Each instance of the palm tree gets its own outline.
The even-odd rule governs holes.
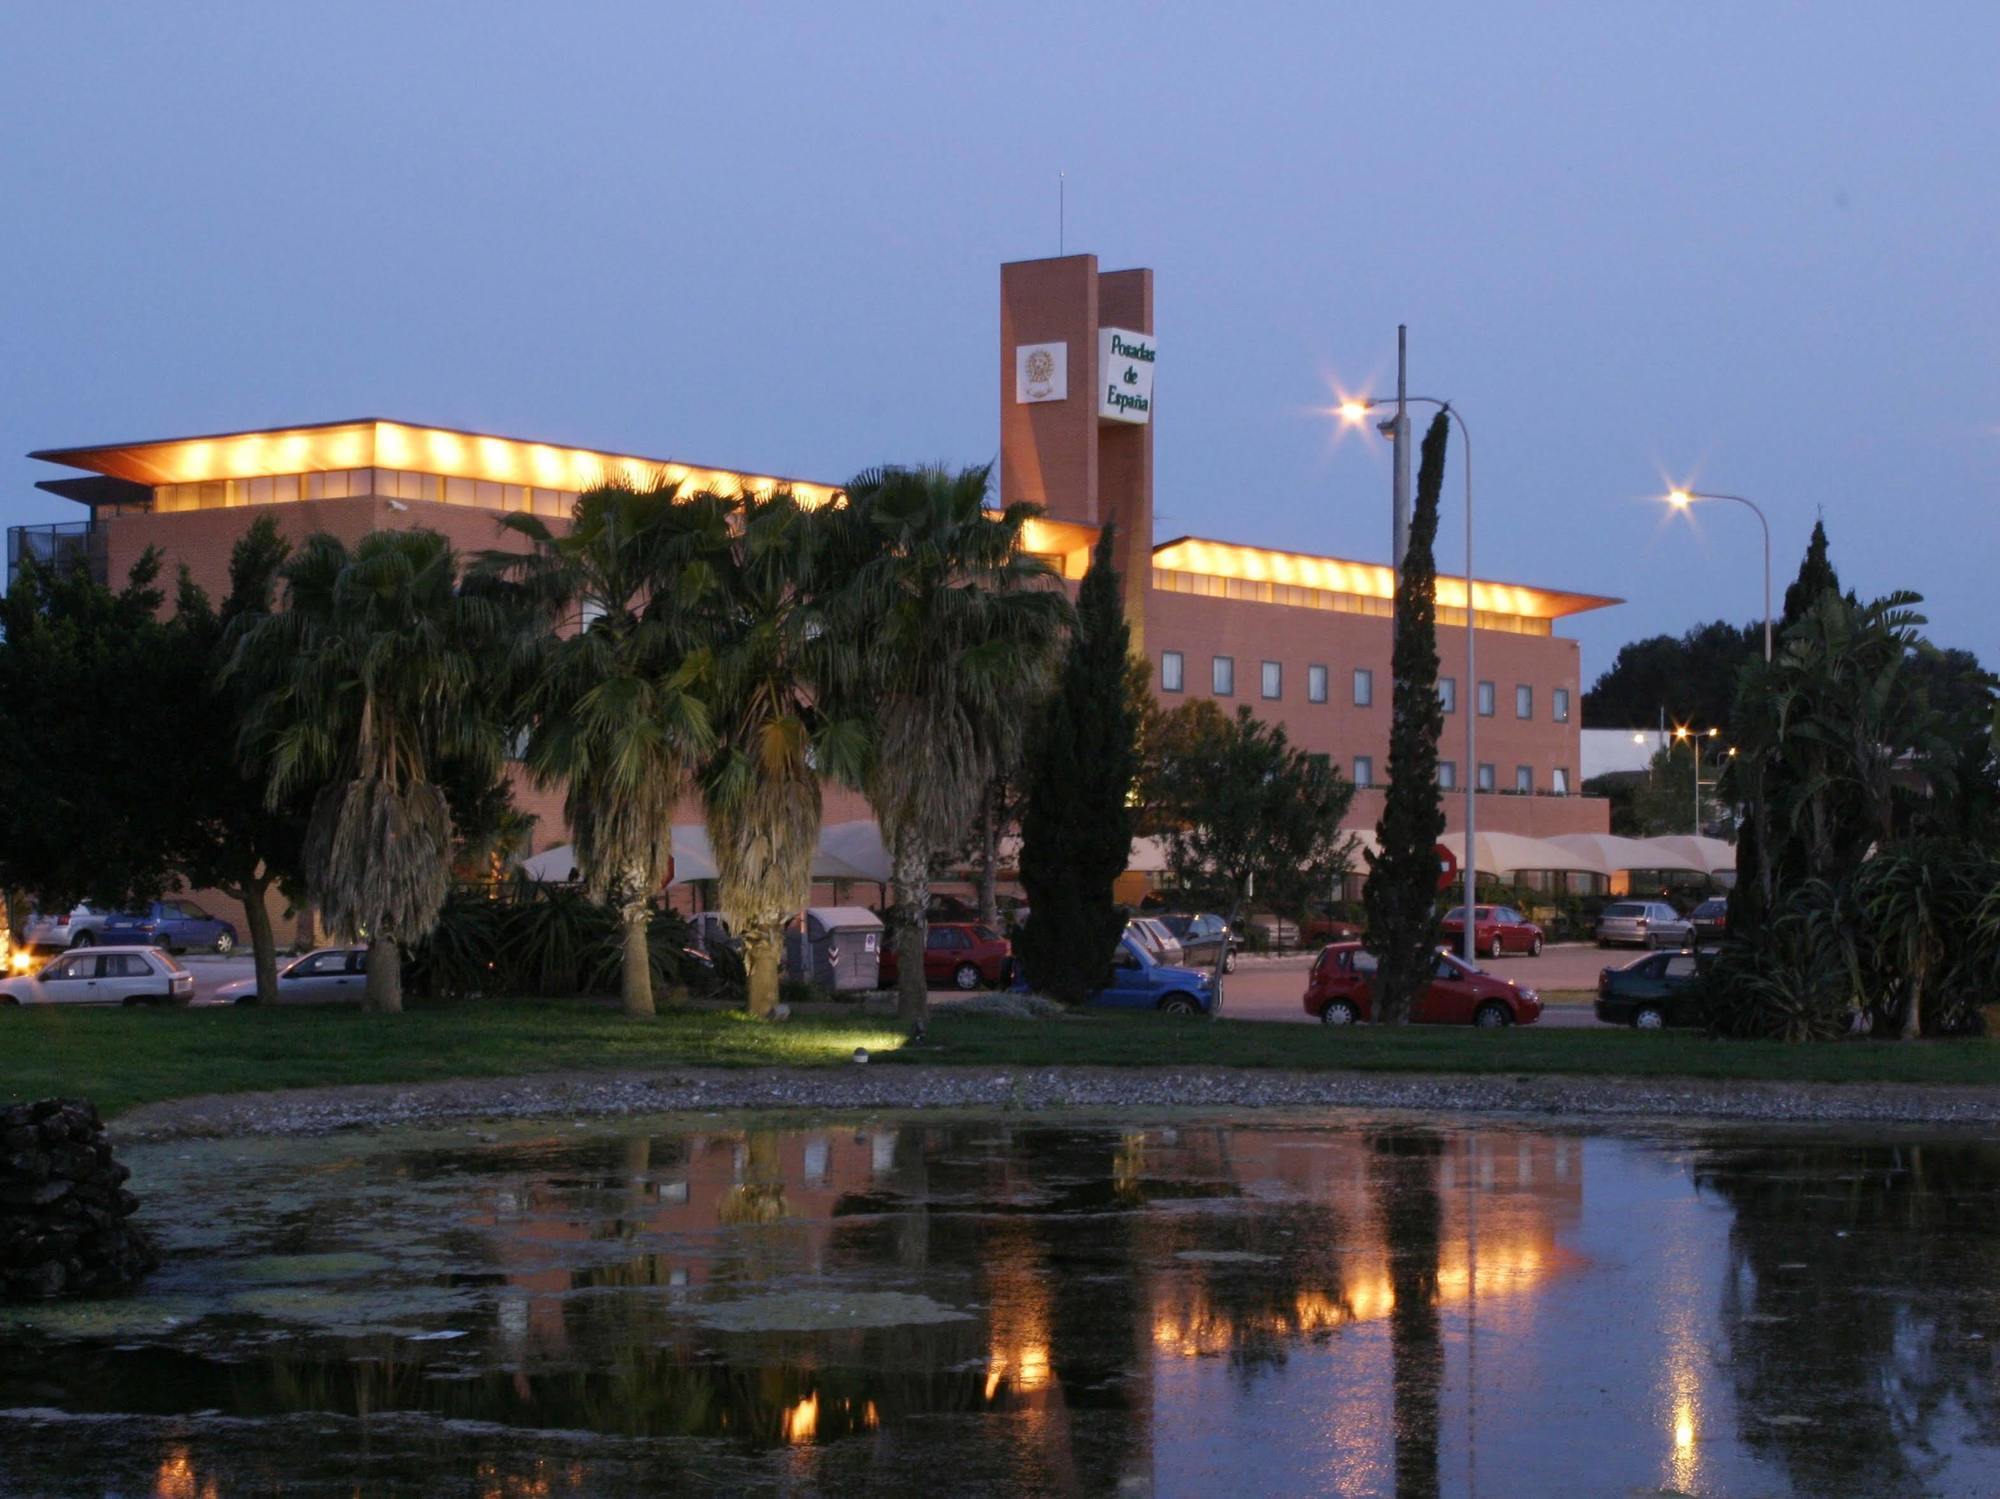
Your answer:
[[[698,775],[706,825],[715,859],[721,908],[744,945],[750,1013],[767,1017],[775,1011],[784,923],[806,905],[822,816],[821,775],[857,778],[866,735],[829,711],[831,682],[854,673],[853,642],[828,626],[825,603],[833,584],[832,511],[804,508],[788,491],[734,498],[700,497],[701,568],[708,585],[697,608],[712,657],[712,709],[716,748]]]
[[[565,811],[585,892],[594,900],[617,899],[622,931],[622,997],[628,1015],[655,1014],[648,932],[650,899],[670,872],[672,818],[693,766],[713,742],[702,692],[709,658],[695,640],[688,602],[701,571],[688,567],[694,530],[672,484],[640,488],[618,480],[580,494],[569,533],[558,536],[531,514],[509,514],[501,525],[532,543],[528,554],[496,550],[481,557],[479,572],[516,590],[549,628],[523,633],[517,654],[518,706],[528,730],[522,761],[539,786],[565,786]]]
[[[509,636],[504,612],[494,601],[459,588],[456,554],[442,535],[427,530],[371,532],[350,550],[336,537],[317,533],[284,565],[285,607],[243,633],[228,670],[244,675],[249,699],[242,736],[246,757],[267,767],[267,798],[274,808],[295,792],[316,788],[302,859],[307,890],[337,935],[371,942],[366,1001],[377,1012],[401,1010],[401,945],[431,931],[448,890],[456,829],[444,784],[451,777],[490,787],[499,777],[506,749],[504,707],[491,687]]]
[[[990,465],[951,472],[936,466],[872,471],[853,481],[843,523],[852,570],[843,595],[841,628],[859,650],[859,674],[843,687],[873,720],[875,738],[863,782],[891,858],[901,1020],[921,1026],[927,1008],[923,957],[931,862],[964,839],[978,814],[984,790],[1001,768],[1032,705],[1047,690],[1072,611],[1048,564],[1022,550],[1022,529],[1038,508],[1018,503],[997,511],[987,507]]]

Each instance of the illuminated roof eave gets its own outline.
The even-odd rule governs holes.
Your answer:
[[[583,489],[610,476],[644,483],[661,474],[673,481],[754,489],[789,488],[807,500],[832,497],[841,486],[812,480],[635,455],[371,417],[329,422],[33,451],[31,458],[150,486],[368,467],[411,470],[564,490]]]
[[[1394,573],[1387,565],[1262,548],[1186,535],[1154,545],[1152,562],[1155,569],[1308,587],[1385,599],[1394,598]],[[1532,618],[1555,619],[1624,603],[1624,599],[1475,578],[1474,595],[1478,612]],[[1465,607],[1464,577],[1439,574],[1437,600],[1442,607]]]

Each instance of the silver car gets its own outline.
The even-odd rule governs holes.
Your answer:
[[[314,950],[281,967],[277,975],[278,1001],[284,1004],[358,1002],[364,998],[368,949],[364,947],[341,947]],[[258,1000],[257,982],[253,976],[219,986],[214,997],[217,1003],[255,1004]]]
[[[1128,929],[1154,956],[1161,965],[1172,967],[1185,966],[1185,957],[1183,946],[1179,938],[1158,918],[1149,916],[1137,916],[1129,920]]]
[[[1685,948],[1692,940],[1693,926],[1667,902],[1656,900],[1614,901],[1603,909],[1595,933],[1598,946],[1635,945],[1649,948],[1664,947]]]
[[[0,981],[0,1006],[36,1004],[186,1004],[193,998],[194,976],[158,947],[110,946],[70,952],[55,958],[36,973]]]
[[[49,914],[31,913],[26,922],[20,940],[22,945],[34,949],[84,947],[102,940],[102,928],[110,914],[83,903],[66,912]]]

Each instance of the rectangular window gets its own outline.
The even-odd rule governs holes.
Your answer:
[[[1489,762],[1481,762],[1477,768],[1477,790],[1484,792],[1490,792],[1495,789],[1496,781],[1496,769],[1494,764]]]
[[[1567,769],[1563,767],[1557,767],[1552,770],[1552,789],[1555,794],[1565,796],[1569,794],[1569,782]]]
[[[1532,767],[1525,765],[1519,765],[1516,771],[1514,788],[1517,793],[1526,794],[1531,793],[1533,789],[1533,774]]]
[[[1232,696],[1234,691],[1233,666],[1233,657],[1217,656],[1212,659],[1212,693],[1217,696]]]
[[[1323,665],[1311,665],[1308,669],[1308,700],[1315,703],[1325,703],[1328,698],[1328,668]]]
[[[1559,723],[1567,723],[1570,719],[1570,691],[1566,688],[1556,688],[1552,690],[1551,709],[1552,720]]]
[[[1268,700],[1279,700],[1282,695],[1282,672],[1281,663],[1272,661],[1262,661],[1261,666],[1261,679],[1260,686],[1262,698]]]
[[[1490,681],[1481,681],[1477,683],[1476,696],[1477,716],[1488,717],[1494,716],[1496,696],[1494,683]]]
[[[1442,713],[1449,714],[1456,712],[1456,679],[1452,677],[1441,677],[1436,685]]]
[[[1449,790],[1456,788],[1456,766],[1454,761],[1442,760],[1438,762],[1438,772],[1437,783],[1440,789]]]
[[[1533,690],[1531,686],[1523,684],[1516,687],[1515,708],[1517,720],[1528,720],[1533,718]]]
[[[1353,761],[1353,780],[1356,787],[1368,787],[1372,785],[1372,757],[1358,755]]]
[[[1356,706],[1370,706],[1372,702],[1372,670],[1356,668],[1353,674],[1353,701]]]
[[[1184,690],[1184,661],[1182,653],[1177,651],[1164,651],[1161,656],[1160,675],[1161,691],[1179,693]]]
[[[444,500],[446,504],[461,505],[470,505],[474,503],[475,491],[475,481],[468,478],[446,476],[444,486]]]

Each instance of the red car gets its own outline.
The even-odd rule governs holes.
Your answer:
[[[984,985],[1000,986],[1011,978],[1011,943],[981,924],[969,922],[938,922],[928,925],[924,961],[926,987],[947,986],[970,992]],[[880,982],[886,987],[897,982],[898,966],[893,943],[886,943],[880,959]]]
[[[1364,934],[1361,926],[1345,919],[1340,913],[1347,908],[1328,901],[1318,901],[1301,926],[1300,938],[1301,944],[1340,942],[1359,940]]]
[[[1475,950],[1490,958],[1498,958],[1505,952],[1525,953],[1531,956],[1539,956],[1544,946],[1544,931],[1513,908],[1506,906],[1480,905],[1475,907]],[[1464,906],[1458,906],[1450,910],[1441,921],[1441,933],[1455,947],[1462,946],[1464,927]]]
[[[1412,1020],[1428,1024],[1470,1024],[1487,1028],[1538,1021],[1543,1007],[1537,992],[1484,972],[1441,950],[1436,956],[1433,977],[1414,1007]],[[1376,971],[1376,959],[1358,943],[1338,943],[1324,948],[1312,969],[1303,1000],[1304,1010],[1329,1025],[1343,1025],[1373,1019],[1371,981]]]

